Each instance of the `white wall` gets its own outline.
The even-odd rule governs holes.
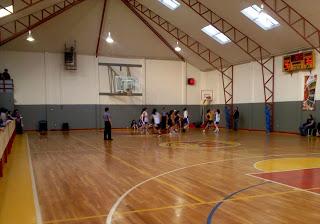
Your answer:
[[[201,71],[195,67],[189,64],[186,64],[186,75],[187,75],[186,79],[183,79],[184,84],[186,83],[188,78],[194,78],[195,80],[195,85],[191,86],[192,85],[187,85],[186,92],[186,100],[184,101],[188,102],[188,104],[196,105],[200,103],[201,97],[200,92],[204,85],[205,85],[203,81],[203,75]]]
[[[184,62],[178,61],[115,58],[103,57],[96,58],[88,55],[77,55],[78,67],[76,71],[65,71],[62,54],[42,52],[34,53],[6,51],[0,51],[0,69],[8,68],[14,80],[15,86],[15,100],[17,105],[48,104],[124,104],[122,105],[135,104],[139,105],[148,104],[170,104],[174,105],[193,104],[199,104],[200,100],[201,79],[202,73],[196,68]],[[140,82],[141,90],[143,96],[111,96],[99,95],[99,92],[108,92],[108,81],[107,70],[102,66],[98,66],[98,62],[111,63],[138,64],[142,65],[141,71],[138,78]],[[196,86],[187,86],[187,77],[192,77],[196,79]]]
[[[8,68],[11,75],[14,80],[15,90],[15,98],[16,104],[43,104],[46,102],[45,97],[45,81],[44,76],[45,72],[44,59],[44,54],[40,53],[33,53],[25,52],[27,53],[8,52],[0,51],[0,71],[2,72],[4,68]]]
[[[218,71],[202,72],[192,65],[179,61],[154,60],[142,59],[124,59],[104,57],[95,58],[94,56],[78,55],[78,69],[74,71],[65,71],[63,65],[63,55],[55,53],[0,51],[0,70],[7,68],[14,79],[15,89],[15,103],[19,105],[38,104],[133,104],[141,105],[148,104],[196,105],[200,103],[200,90],[213,90],[214,95],[213,104],[224,104],[224,98],[221,75]],[[105,71],[101,71],[97,62],[135,64],[142,64],[140,81],[143,97],[115,96],[99,96],[99,92],[105,92],[107,87]],[[254,62],[234,66],[234,103],[259,103],[264,102],[264,97],[261,70],[260,64]],[[292,75],[282,72],[282,57],[276,57],[275,64],[275,102],[294,101],[302,101],[303,94],[304,75],[308,75],[308,71],[301,71]],[[320,75],[320,55],[316,53],[316,68],[311,73]],[[187,78],[195,78],[196,82],[194,86],[187,85]],[[317,86],[316,100],[320,100],[320,82]]]
[[[260,103],[264,102],[264,94],[261,67],[257,62],[251,62],[245,64],[234,66],[234,104],[247,103]],[[292,75],[282,71],[282,56],[280,56],[275,58],[275,94],[274,98],[275,102],[302,101],[303,97],[304,80],[304,76],[309,74],[309,71],[303,71],[297,72]],[[221,78],[221,74],[216,71],[212,72],[205,72],[203,78],[206,88],[214,90],[214,104],[224,104],[224,98]],[[318,81],[320,81],[320,56],[317,52],[316,57],[316,68],[312,70],[312,74],[318,74]],[[320,82],[318,82],[316,96],[316,100],[320,100]]]

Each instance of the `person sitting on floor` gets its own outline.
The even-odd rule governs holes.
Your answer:
[[[299,127],[300,132],[301,136],[306,136],[309,132],[310,129],[312,131],[315,127],[316,123],[315,125],[315,121],[312,115],[310,114],[308,119],[307,119],[306,123],[302,124],[303,125]]]
[[[137,120],[132,120],[131,125],[130,125],[132,129],[137,130],[138,129],[138,125],[136,121]]]

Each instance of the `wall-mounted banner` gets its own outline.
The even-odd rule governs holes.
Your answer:
[[[306,111],[310,111],[315,110],[315,103],[316,103],[315,98],[317,79],[317,75],[313,75],[311,74],[307,76],[305,76],[304,85],[304,96],[302,109]]]

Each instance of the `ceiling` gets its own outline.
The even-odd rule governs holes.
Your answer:
[[[36,39],[35,43],[30,43],[25,40],[27,36],[23,35],[0,47],[0,50],[35,51],[63,52],[65,43],[75,40],[77,41],[77,53],[95,55],[103,4],[103,0],[87,0],[72,8],[32,30],[33,35]],[[99,51],[99,55],[103,56],[180,60],[148,27],[119,0],[108,0],[107,8],[103,26]],[[262,4],[257,0],[199,0],[205,5],[258,43],[274,55],[279,55],[299,49],[307,48],[310,46],[279,18],[269,11],[272,16],[280,22],[280,27],[267,31],[263,30],[240,13],[243,8],[253,4]],[[200,29],[209,24],[206,21],[188,7],[183,4],[173,12],[156,0],[137,0],[195,39],[232,64],[238,64],[250,61],[252,59],[233,43],[221,45],[204,34]],[[285,0],[312,22],[316,27],[320,28],[319,0]],[[181,44],[182,50],[181,54],[190,63],[202,70],[211,70],[212,66]],[[42,0],[40,3],[18,13],[0,19],[0,25],[29,13],[34,12],[61,0]],[[177,40],[149,20],[151,25],[174,47]],[[111,45],[106,43],[104,39],[110,30],[115,43]],[[0,5],[5,4],[6,0],[0,0]]]

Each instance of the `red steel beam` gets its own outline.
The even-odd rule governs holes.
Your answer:
[[[279,17],[290,27],[301,37],[313,48],[320,53],[320,30],[290,5],[283,0],[260,0]]]
[[[224,97],[226,106],[231,110],[233,105],[233,66],[231,64],[208,48],[203,45],[199,42],[186,33],[169,22],[136,0],[122,0],[126,5],[138,15],[143,15],[149,19],[172,36],[182,44],[186,46],[190,50],[199,56],[222,74],[222,78],[224,93]]]
[[[45,1],[43,0],[11,0],[11,5],[13,5],[13,10],[14,10],[12,14],[9,15],[14,15],[14,14],[24,10],[39,3]],[[5,9],[6,6],[5,6],[1,4],[0,7],[0,9]],[[17,5],[21,5],[21,6],[19,9]],[[18,4],[19,3],[21,4]]]
[[[244,52],[261,65],[262,71],[263,81],[265,101],[265,105],[271,113],[270,112],[271,123],[271,127],[266,129],[273,130],[274,110],[274,68],[273,63],[274,63],[274,58],[269,51],[264,48],[254,40],[239,30],[226,20],[221,17],[214,12],[203,4],[197,0],[181,0],[184,4],[190,8],[204,19],[210,24],[216,28],[225,35],[236,45]],[[273,61],[271,64],[270,60]]]
[[[102,31],[103,24],[104,20],[105,10],[106,10],[107,0],[104,0],[104,2],[101,18],[99,30],[97,43],[96,50],[96,57],[98,57],[99,49],[100,42]]]
[[[151,26],[149,22],[142,17],[128,1],[124,0],[121,1],[138,17],[153,33],[167,46],[167,47],[183,61],[185,61],[184,57],[176,51],[175,50],[165,38],[155,29]]]
[[[15,20],[0,26],[0,46],[1,46],[28,32],[29,30],[33,29],[42,24],[46,22],[60,14],[87,0],[65,0],[58,3],[52,5],[46,8],[28,15]]]

